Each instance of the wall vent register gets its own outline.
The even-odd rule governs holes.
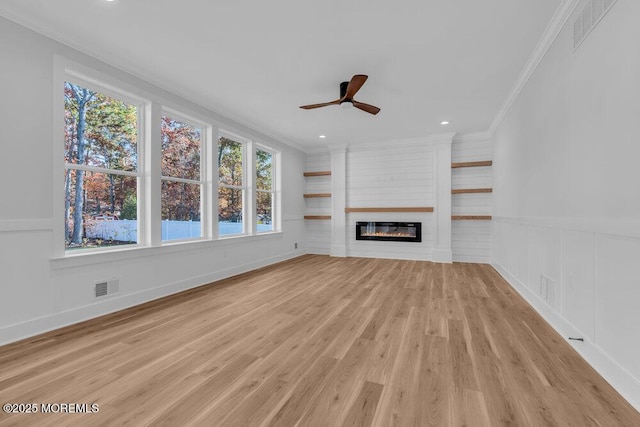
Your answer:
[[[421,222],[376,222],[370,221],[368,222],[356,222],[356,240],[398,241],[403,242],[422,242],[422,237]]]
[[[94,294],[95,298],[99,298],[118,293],[119,291],[119,279],[116,278],[109,280],[95,283],[94,290]]]

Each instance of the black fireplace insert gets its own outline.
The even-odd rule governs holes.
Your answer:
[[[356,223],[356,240],[398,241],[405,242],[422,242],[421,222],[362,222],[360,221]]]

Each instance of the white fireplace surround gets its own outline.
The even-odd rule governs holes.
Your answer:
[[[454,133],[447,133],[416,139],[388,142],[382,147],[378,144],[360,144],[335,146],[329,147],[330,157],[326,166],[330,167],[331,216],[329,254],[338,257],[352,256],[400,259],[428,260],[452,263],[451,236],[451,149]],[[358,221],[393,221],[422,222],[423,242],[356,241],[354,224]],[[347,207],[434,207],[433,212],[371,213],[355,212],[345,213]],[[313,223],[310,227],[323,228]]]

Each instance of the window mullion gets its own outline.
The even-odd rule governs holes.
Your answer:
[[[136,177],[140,176],[139,172],[126,171],[122,170],[114,169],[110,169],[101,167],[82,165],[71,163],[65,163],[65,169],[72,170],[81,170],[90,172],[94,172],[112,175],[118,175],[123,176]]]
[[[161,194],[162,182],[161,173],[162,149],[161,144],[153,142],[160,141],[162,137],[160,125],[162,114],[162,106],[156,103],[151,103],[146,110],[147,114],[145,138],[145,167],[144,171],[145,181],[144,201],[143,205],[145,210],[145,241],[148,246],[160,246],[162,242],[161,239],[162,226],[161,221]]]
[[[238,190],[242,190],[246,188],[242,186],[236,186],[227,184],[223,184],[221,183],[219,184],[218,184],[220,188],[226,188]]]
[[[243,169],[244,176],[243,181],[245,189],[245,212],[246,232],[250,235],[255,235],[257,232],[256,207],[256,155],[254,143],[251,141],[245,144],[245,166]]]
[[[204,178],[206,182],[204,189],[207,197],[203,197],[203,221],[205,221],[205,234],[207,238],[213,239],[217,239],[219,235],[218,200],[218,185],[219,175],[217,158],[218,148],[218,143],[220,136],[218,128],[209,127],[204,141],[206,148],[205,166],[206,175]]]
[[[161,178],[164,181],[170,181],[184,183],[190,184],[203,185],[204,183],[203,181],[199,180],[188,179],[176,177],[166,176],[162,175]]]
[[[271,188],[274,193],[272,201],[272,217],[273,231],[278,231],[282,230],[281,206],[282,205],[281,200],[281,152],[273,153],[272,162],[273,160],[272,179]]]

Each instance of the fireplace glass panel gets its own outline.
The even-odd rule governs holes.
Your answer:
[[[421,223],[411,222],[413,223],[403,222],[356,222],[356,240],[369,240],[392,241],[421,242]]]

